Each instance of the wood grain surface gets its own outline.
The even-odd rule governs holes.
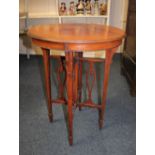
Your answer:
[[[39,25],[30,27],[28,31],[28,35],[32,38],[36,39],[40,39],[46,41],[56,42],[63,43],[98,43],[109,42],[121,39],[125,36],[125,32],[120,29],[114,27],[97,24],[52,24],[50,25]]]

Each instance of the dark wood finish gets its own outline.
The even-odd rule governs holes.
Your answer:
[[[92,103],[93,105],[92,96],[92,92],[96,79],[96,72],[94,68],[94,62],[89,61],[91,62],[89,62],[89,67],[87,71],[86,72],[86,86],[88,94],[88,98],[86,102],[90,103],[91,104]]]
[[[67,104],[66,100],[60,99],[54,99],[53,101],[52,99],[52,104]]]
[[[51,87],[50,72],[50,51],[46,49],[42,48],[43,54],[44,67],[45,73],[45,77],[46,91],[47,96],[48,108],[48,113],[49,121],[52,122],[53,120],[52,105],[51,99],[52,101],[51,92]]]
[[[76,98],[76,104],[79,104],[81,102],[82,92],[82,64],[83,52],[79,52],[81,51],[75,53],[76,66],[75,67],[75,74],[76,80],[75,78],[76,88],[75,87],[76,90],[75,94]],[[79,108],[80,112],[82,108],[81,107],[80,105]]]
[[[88,100],[87,102],[83,102],[79,104],[77,104],[77,107],[87,107],[94,108],[101,109],[101,105],[97,105],[97,104],[91,102],[91,104]]]
[[[73,101],[73,52],[65,51],[66,61],[67,78],[67,88],[68,104],[68,118],[69,134],[69,144],[72,145],[73,143],[73,115],[72,111]]]
[[[130,92],[132,96],[135,96],[136,94],[136,0],[130,0],[129,2],[128,15],[127,24],[127,28],[126,30],[127,36],[125,40],[124,52],[123,52],[122,56],[122,60],[121,73],[126,77],[128,82],[130,86]]]
[[[81,102],[82,92],[82,61],[80,59],[78,60],[79,64],[78,67],[79,65],[79,73],[78,86],[78,98],[79,104]],[[78,58],[83,58],[83,53],[81,52],[78,53]],[[80,112],[82,109],[81,105],[79,108]]]
[[[78,81],[79,75],[78,77],[78,72],[79,66],[78,68],[78,63],[76,62],[74,66],[74,70],[75,70],[73,74],[74,74],[74,80],[73,78],[74,82],[73,85],[74,97],[74,101],[75,103],[78,102]]]
[[[66,72],[65,70],[64,61],[64,57],[60,57],[62,56],[58,57],[58,62],[59,62],[57,70],[57,76],[59,91],[58,98],[63,100],[65,98],[64,95],[64,91],[66,79],[65,76],[63,80],[61,77],[61,73],[62,74]]]
[[[73,111],[72,113],[73,106],[81,108],[82,107],[86,107],[97,108],[99,111],[99,125],[101,129],[103,126],[103,120],[105,108],[107,91],[108,87],[108,81],[110,69],[110,66],[113,55],[116,51],[117,47],[121,44],[122,40],[125,35],[123,31],[119,29],[113,27],[94,24],[56,24],[52,25],[46,25],[34,26],[29,29],[28,34],[32,39],[32,43],[37,46],[41,47],[43,50],[43,54],[45,67],[46,85],[48,99],[48,103],[67,104],[68,108],[68,115],[69,137],[69,144],[72,145],[73,143]],[[101,50],[103,49],[107,50],[106,51],[105,66],[103,88],[102,104],[100,105],[95,104],[91,99],[91,93],[92,89],[89,85],[89,97],[87,101],[81,102],[81,97],[80,92],[81,94],[82,80],[82,54],[83,50],[91,50],[89,51],[97,50]],[[54,100],[51,100],[50,92],[50,88],[49,67],[48,69],[49,63],[49,53],[46,49],[57,49],[65,51],[66,64],[67,92],[67,100],[58,99]],[[51,110],[51,104],[49,104],[49,113],[51,113],[50,108]],[[89,61],[92,66],[95,61]],[[94,74],[94,71],[90,70],[91,74]],[[75,60],[80,62],[76,65]],[[77,100],[82,103],[77,104]],[[75,58],[73,56],[76,51]],[[73,86],[75,89],[74,91]]]
[[[71,43],[58,43],[47,41],[43,41],[33,38],[32,39],[33,44],[43,48],[49,49],[64,50],[66,45],[67,45],[67,49],[70,51],[77,51],[75,52],[82,51],[90,51],[90,52],[95,50],[96,52],[96,50],[107,49],[118,47],[122,42],[122,40],[120,39],[115,41],[109,42],[97,43],[73,43],[75,44]],[[91,44],[91,46],[89,45]]]
[[[103,108],[99,109],[99,124],[100,130],[103,126],[103,119],[105,110],[106,100],[107,93],[108,89],[108,82],[110,69],[110,65],[112,60],[112,58],[117,49],[118,48],[116,48],[112,49],[106,50],[106,56],[105,60],[104,73],[103,89],[102,102],[102,107]]]

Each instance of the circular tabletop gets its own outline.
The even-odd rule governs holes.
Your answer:
[[[30,27],[28,31],[28,35],[32,38],[46,41],[62,43],[99,43],[110,42],[118,40],[121,40],[125,35],[124,31],[121,31],[123,30],[111,26],[107,26],[98,24],[52,24],[50,25],[39,25]]]

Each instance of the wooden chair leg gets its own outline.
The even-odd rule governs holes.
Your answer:
[[[106,50],[106,55],[104,69],[104,76],[103,87],[102,102],[102,107],[103,108],[99,109],[99,128],[101,129],[103,126],[103,122],[105,109],[106,103],[106,99],[108,88],[108,82],[110,70],[110,67],[113,55],[117,49],[115,48],[113,49]]]
[[[45,78],[46,92],[47,96],[48,108],[48,113],[49,121],[52,122],[53,120],[52,105],[51,89],[51,85],[50,74],[50,51],[46,49],[42,48],[43,56],[44,66],[45,74]]]
[[[73,143],[73,115],[72,111],[73,99],[73,52],[69,51],[71,52],[65,51],[66,60],[66,64],[67,78],[67,88],[68,104],[68,125],[69,129],[68,127],[69,131],[69,144],[72,145]]]

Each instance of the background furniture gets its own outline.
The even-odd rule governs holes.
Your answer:
[[[122,66],[121,64],[122,71],[121,69],[122,74],[126,77],[128,82],[129,82],[130,88],[130,92],[132,96],[135,96],[136,94],[136,0],[130,0],[129,5],[128,14],[127,23],[127,27],[126,31],[127,37],[126,35],[124,50],[122,54]]]
[[[48,112],[49,120],[53,122],[52,104],[56,103],[59,104],[67,104],[68,108],[68,116],[69,142],[71,146],[73,143],[73,107],[84,107],[97,108],[99,112],[99,127],[102,128],[103,126],[103,122],[106,100],[107,93],[108,87],[108,81],[110,69],[110,65],[114,54],[121,43],[124,36],[124,32],[117,28],[95,24],[56,24],[52,25],[42,25],[31,27],[28,32],[28,34],[32,39],[32,43],[42,48],[44,64],[45,74],[45,79],[47,96],[48,106]],[[106,52],[105,57],[104,73],[103,90],[102,95],[102,99],[101,103],[95,104],[92,99],[91,95],[95,79],[95,71],[93,66],[94,62],[90,60],[88,70],[86,74],[86,82],[88,90],[88,96],[86,101],[79,101],[78,94],[79,90],[78,79],[81,74],[78,74],[79,68],[80,67],[78,59],[80,59],[80,57],[76,60],[78,54],[84,51],[89,51],[102,50],[103,48]],[[58,99],[52,99],[51,93],[50,70],[50,49],[65,50],[65,61],[66,59],[65,68],[66,75],[67,99],[64,93],[64,87],[59,90],[59,95]],[[65,83],[60,80],[59,81],[61,86]],[[89,78],[92,78],[91,83],[89,85]]]
[[[26,12],[20,12],[19,15],[19,20],[20,18],[19,23],[20,23],[19,26],[19,49],[20,53],[27,54],[27,58],[30,58],[30,54],[28,48],[27,49],[28,43],[27,31],[28,27],[28,13]]]

